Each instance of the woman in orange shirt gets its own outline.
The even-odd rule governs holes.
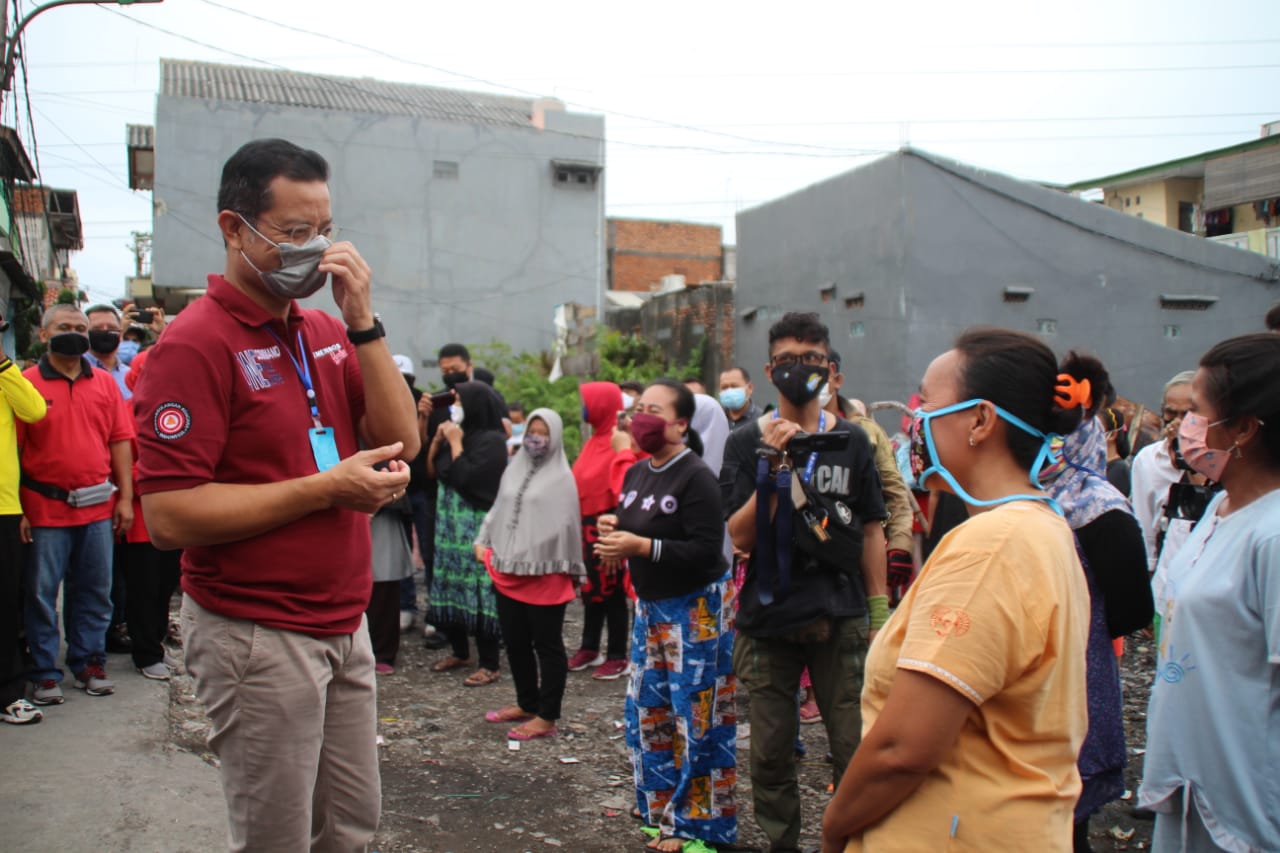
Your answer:
[[[913,469],[922,485],[954,493],[968,504],[970,518],[945,536],[868,652],[862,700],[863,739],[826,811],[823,824],[823,852],[900,850],[1026,850],[1070,852],[1073,809],[1081,784],[1075,762],[1087,728],[1085,652],[1089,621],[1089,595],[1070,529],[1035,477],[1051,455],[1049,435],[1069,433],[1080,421],[1078,404],[1055,402],[1058,369],[1053,352],[1029,334],[997,329],[973,329],[929,366],[922,383],[923,401],[912,428]]]

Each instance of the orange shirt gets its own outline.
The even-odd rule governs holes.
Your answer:
[[[1075,763],[1087,729],[1085,649],[1089,622],[1089,593],[1068,524],[1042,502],[1018,501],[976,515],[945,536],[902,602],[873,644],[867,657],[862,704],[864,736],[876,722],[900,668],[935,677],[975,703],[954,748],[916,791],[886,817],[849,843],[845,853],[912,850],[945,851],[1009,850],[1069,853],[1072,847],[1072,812],[1082,786]]]

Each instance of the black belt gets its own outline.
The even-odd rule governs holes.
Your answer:
[[[65,503],[69,500],[70,495],[69,491],[53,485],[34,480],[23,474],[20,479],[20,485],[45,497]]]

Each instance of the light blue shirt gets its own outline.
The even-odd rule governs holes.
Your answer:
[[[1161,813],[1161,819],[1182,822],[1183,815],[1169,812],[1180,802],[1225,850],[1280,850],[1280,784],[1275,773],[1280,764],[1280,491],[1275,491],[1222,518],[1216,514],[1226,495],[1217,495],[1174,559],[1162,562],[1153,583],[1159,628],[1157,668],[1149,705],[1147,751],[1139,804]]]
[[[125,400],[129,400],[133,396],[132,392],[127,386],[125,378],[131,368],[117,359],[116,363],[114,368],[108,368],[101,362],[96,353],[90,350],[86,355],[94,366],[111,374]]]

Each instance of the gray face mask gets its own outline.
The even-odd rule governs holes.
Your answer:
[[[318,270],[324,252],[332,245],[330,239],[318,234],[302,246],[286,243],[276,243],[263,235],[241,215],[246,226],[262,239],[278,249],[282,265],[275,270],[265,271],[258,269],[241,249],[241,256],[259,275],[265,287],[273,294],[284,299],[300,299],[308,297],[322,288],[328,279],[328,274]]]

